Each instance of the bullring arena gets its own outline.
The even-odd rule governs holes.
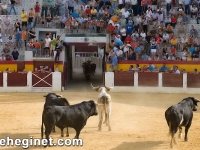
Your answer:
[[[98,150],[106,149],[107,150],[168,150],[169,148],[170,139],[168,135],[168,128],[164,117],[164,113],[167,108],[173,104],[176,104],[184,98],[190,96],[187,94],[153,94],[145,93],[147,94],[133,93],[115,93],[110,92],[113,101],[111,119],[111,123],[112,131],[108,131],[108,129],[104,124],[101,132],[97,131],[98,120],[98,116],[93,116],[89,118],[87,124],[81,132],[80,136],[83,140],[83,147],[48,147],[48,149],[56,149],[60,150],[69,149]],[[0,138],[4,138],[8,136],[12,138],[28,138],[31,136],[35,138],[40,138],[41,117],[44,103],[43,93],[2,93],[0,97],[0,103],[1,107],[0,116],[1,116],[0,123]],[[184,142],[183,139],[177,139],[178,145],[175,145],[174,150],[199,150],[200,138],[199,132],[200,128],[200,109],[194,113],[193,122],[188,135],[188,142]],[[62,92],[63,97],[66,97],[71,104],[73,104],[92,99],[96,100],[98,93],[91,90],[92,89],[88,85],[88,89],[83,89],[78,92],[78,88],[66,92]],[[55,139],[60,138],[60,130],[56,127],[56,132],[50,135]],[[23,148],[19,147],[0,147],[0,149],[13,150],[19,150]],[[75,136],[75,132],[71,127],[69,130],[69,138],[73,138]],[[29,149],[39,150],[45,148],[41,147],[30,147]],[[200,96],[198,95],[191,95],[197,98]]]

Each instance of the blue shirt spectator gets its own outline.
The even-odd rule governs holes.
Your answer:
[[[108,13],[111,15],[112,14],[114,14],[114,9],[112,7],[108,9]]]
[[[142,60],[148,60],[148,54],[147,56],[145,52],[142,56]]]
[[[153,64],[149,64],[148,70],[150,71],[154,71],[155,67]]]
[[[115,69],[118,65],[118,62],[117,64],[118,60],[116,55],[114,55],[111,59],[111,64]]]
[[[116,37],[114,41],[115,45],[118,46],[122,47],[123,45],[123,41],[122,43],[121,39]]]
[[[167,68],[166,64],[163,64],[163,65],[160,69],[161,72],[165,72],[168,71],[168,66]]]
[[[127,24],[126,28],[127,34],[131,34],[134,29],[134,26],[131,24]]]
[[[185,5],[189,5],[190,4],[190,0],[183,0]]]
[[[76,11],[75,9],[74,12],[71,14],[73,18],[78,18],[79,15]]]
[[[83,23],[84,21],[85,20],[81,17],[78,17],[77,20],[79,23]]]

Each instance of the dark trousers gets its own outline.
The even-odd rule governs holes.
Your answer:
[[[68,9],[70,14],[74,12],[74,7],[69,7],[68,5]]]
[[[41,16],[44,15],[45,15],[46,18],[47,16],[47,12],[48,8],[46,6],[42,6]]]
[[[185,5],[185,13],[187,16],[190,12],[190,6],[189,5]]]
[[[143,25],[143,30],[146,34],[147,33],[148,25]]]
[[[142,15],[142,6],[137,5],[138,10],[137,8],[137,14]]]
[[[197,12],[193,13],[192,11],[191,13],[191,17],[192,19],[194,14],[195,18],[197,16]]]
[[[167,17],[169,14],[169,12],[171,8],[171,4],[169,3],[166,4],[166,9]]]
[[[133,13],[135,17],[137,14],[137,5],[132,5]]]

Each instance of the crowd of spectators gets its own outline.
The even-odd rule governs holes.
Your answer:
[[[8,3],[4,2],[1,5],[0,13],[6,16],[4,20],[0,20],[0,27],[5,31],[4,36],[0,31],[0,40],[2,36],[8,37],[7,41],[1,41],[3,42],[12,43],[19,50],[23,41],[27,50],[33,50],[34,56],[51,56],[50,52],[55,49],[55,45],[51,46],[49,43],[48,38],[42,39],[40,42],[35,40],[37,36],[34,31],[35,26],[61,28],[65,29],[65,32],[79,32],[82,28],[81,32],[88,31],[98,33],[106,31],[111,34],[112,43],[109,50],[107,60],[109,64],[112,59],[115,63],[119,60],[180,60],[184,61],[191,60],[198,60],[199,56],[199,51],[200,39],[198,36],[198,31],[194,25],[188,26],[190,19],[195,17],[198,25],[200,17],[199,1],[195,0],[124,0],[91,0],[89,1],[83,0],[80,9],[74,9],[78,1],[70,0],[43,0],[42,5],[38,2],[27,12],[23,9],[20,15],[22,23],[17,20],[13,24],[9,16],[13,11],[16,15],[15,6],[21,4],[19,0],[15,1],[9,0]],[[9,11],[7,5],[11,5]],[[43,43],[43,40],[46,46],[42,47]],[[31,43],[35,43],[33,48]],[[41,48],[41,52],[37,50]]]
[[[188,73],[199,74],[198,70],[196,68],[192,71],[194,72],[187,72],[187,70],[183,68],[179,68],[177,65],[173,65],[172,68],[168,68],[167,66],[168,65],[164,63],[160,68],[159,68],[153,64],[151,63],[148,64],[150,65],[144,65],[141,69],[140,66],[141,65],[137,64],[136,64],[134,68],[134,65],[130,65],[128,69],[129,70],[124,70],[122,69],[118,71],[121,72],[125,72],[123,71],[134,72],[158,72],[171,73],[175,74]],[[114,70],[108,70],[112,72]]]

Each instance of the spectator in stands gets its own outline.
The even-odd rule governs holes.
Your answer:
[[[21,39],[22,33],[19,29],[19,28],[18,26],[14,32],[15,38],[15,44],[16,48],[20,48],[21,46]]]
[[[67,20],[67,19],[63,13],[62,17],[60,17],[60,24],[61,28],[65,28],[65,24]]]
[[[177,65],[176,67],[175,65],[175,71],[174,69],[173,74],[180,74],[180,72]]]
[[[22,41],[23,39],[25,46],[26,51],[27,49],[27,39],[28,33],[28,29],[24,30],[23,29],[22,36]]]
[[[40,2],[36,2],[35,7],[34,5],[35,14],[34,19],[35,17],[35,24],[39,23],[39,20],[41,11],[41,7],[39,3]],[[54,7],[55,9],[55,6]],[[52,12],[52,11],[51,10],[51,12]],[[54,10],[54,12],[55,12],[55,11]]]
[[[200,14],[200,8],[199,8],[197,13],[197,17],[196,18],[197,24],[199,24]]]
[[[7,15],[8,13],[8,9],[7,11],[8,7],[6,3],[7,2],[3,2],[1,5],[1,10],[2,8],[1,15]]]
[[[53,20],[53,19],[56,14],[56,0],[52,0],[50,3],[50,9],[49,7],[51,15],[51,20]]]
[[[70,14],[74,12],[74,8],[75,2],[74,0],[68,0],[68,6],[69,12]]]
[[[172,16],[172,15],[176,16],[176,11],[172,6],[169,12],[170,15]]]
[[[28,18],[26,11],[25,13],[24,9],[22,9],[21,17],[22,23],[22,29],[25,29],[27,26],[27,16]]]
[[[183,61],[187,61],[187,59],[188,53],[186,48],[184,48],[183,51],[181,59]]]
[[[44,42],[45,48],[44,46],[45,53],[45,57],[49,57],[50,55],[50,47],[51,39],[49,38],[49,34],[46,34],[46,36]]]
[[[168,33],[172,33],[173,31],[173,27],[169,24],[168,24],[165,31]]]
[[[185,14],[184,13],[182,20],[186,25],[189,21],[189,19],[187,15]]]
[[[117,45],[116,49],[117,48],[116,52],[115,52],[118,60],[123,60],[123,52]]]
[[[169,60],[175,60],[176,58],[171,54],[173,53],[170,53],[168,59]]]
[[[177,21],[176,17],[173,15],[171,18],[171,23],[173,27],[174,28],[175,28]]]
[[[42,3],[42,7],[41,16],[45,15],[44,16],[45,18],[47,15],[48,8],[47,5],[48,5],[46,1],[43,1]]]
[[[199,49],[195,48],[195,50],[192,54],[192,57],[194,61],[198,61],[199,59]]]
[[[153,61],[155,59],[156,51],[156,44],[157,46],[155,39],[156,38],[152,38],[151,42],[150,40],[151,44],[151,55]]]
[[[195,68],[193,72],[193,74],[199,74],[198,70]]]
[[[11,73],[10,68],[7,68],[5,72],[7,73]]]
[[[128,56],[128,60],[136,60],[136,56],[131,46],[129,49]]]
[[[197,9],[196,5],[193,5],[190,12],[191,16],[192,19],[194,14],[195,17],[197,17],[198,7]]]
[[[164,63],[162,67],[160,68],[160,72],[168,72],[168,68],[165,63]]]
[[[188,39],[188,46],[191,47],[189,46],[194,45],[194,40],[193,35],[190,35]]]
[[[178,9],[177,7],[177,14],[182,16],[184,13],[184,7],[183,9],[182,5],[179,5]]]
[[[33,23],[34,19],[35,13],[34,14],[33,8],[31,8],[29,13],[28,16],[28,30],[32,30],[30,29],[33,28],[34,22]]]
[[[5,55],[3,53],[0,58],[0,61],[5,61],[6,59]]]
[[[142,58],[141,56],[142,60],[146,61],[147,59],[148,61],[148,56],[145,51],[144,53],[143,51]]]
[[[17,18],[14,24],[14,25],[16,31],[18,27],[21,32],[21,26]]]
[[[51,27],[51,22],[52,20],[50,15],[48,14],[46,18],[46,27],[49,28]]]
[[[193,27],[195,26],[191,25],[192,30],[191,28],[190,33],[190,34],[194,36],[195,37],[199,36],[198,35],[198,31]]]
[[[186,35],[186,25],[185,27],[184,22],[179,22],[181,23],[178,23],[177,27],[178,25],[177,29],[178,28],[177,32],[177,36],[179,36],[180,33],[184,33],[182,34]]]
[[[94,6],[93,8],[92,6],[91,13],[91,18],[96,18],[97,16],[97,11]],[[95,0],[93,0],[93,1],[94,1]]]
[[[13,10],[15,15],[18,15],[16,14],[15,5],[16,4],[15,0],[10,0],[11,5],[9,13],[10,16],[11,14],[12,8]]]
[[[190,49],[189,50],[191,58],[193,58],[193,54],[195,50],[194,45],[191,45]]]
[[[33,55],[36,57],[41,56],[41,51],[40,47],[41,47],[39,42],[37,40],[34,42],[35,52],[37,54]]]
[[[175,36],[170,40],[170,44],[176,48],[178,43],[178,41],[176,37]]]
[[[32,29],[28,32],[29,36],[29,39],[33,40],[32,41],[36,38],[36,34],[34,28],[30,28]]]
[[[165,19],[165,26],[166,28],[168,24],[171,24],[171,19],[168,15]]]
[[[182,0],[184,1],[185,9],[185,13],[187,16],[190,12],[190,0]]]
[[[12,55],[13,60],[18,60],[19,53],[18,52],[15,46],[13,50],[13,51],[11,55]]]
[[[170,52],[175,58],[176,54],[176,49],[174,45],[173,45],[170,50]]]
[[[6,18],[4,20],[4,24],[5,36],[7,35],[5,34],[9,34],[10,36],[11,25],[11,21],[8,15],[6,15]]]
[[[129,59],[128,58],[129,48],[130,50],[131,45],[127,43],[127,45],[126,43],[123,47],[123,51],[125,56],[125,60]]]
[[[162,37],[164,43],[169,43],[170,38],[169,34],[165,31]]]

